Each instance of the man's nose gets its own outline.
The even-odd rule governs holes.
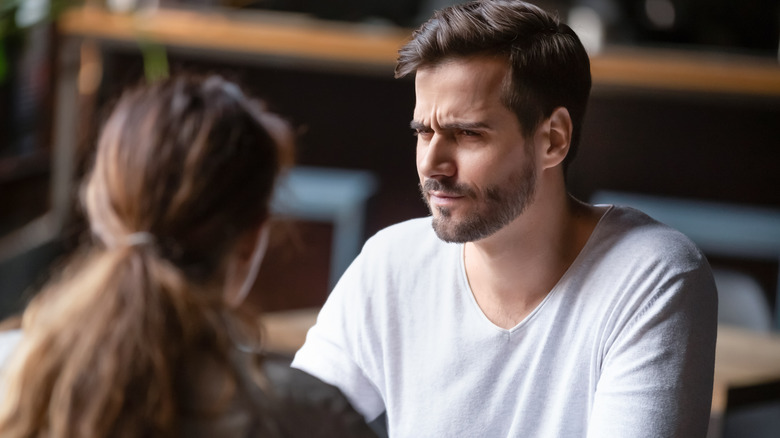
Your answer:
[[[430,178],[450,177],[454,176],[457,168],[455,162],[453,142],[444,135],[439,133],[434,133],[428,141],[419,141],[417,149],[417,162],[418,172],[423,176]]]

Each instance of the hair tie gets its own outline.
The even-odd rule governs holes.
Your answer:
[[[148,232],[134,232],[125,236],[124,242],[127,246],[134,247],[132,246],[154,245],[156,241],[156,239],[154,235]]]

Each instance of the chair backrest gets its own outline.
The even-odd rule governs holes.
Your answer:
[[[772,328],[772,317],[769,304],[766,299],[764,290],[754,277],[742,272],[726,269],[712,268],[718,292],[719,305],[718,312],[718,323],[733,325],[759,332],[769,332]]]

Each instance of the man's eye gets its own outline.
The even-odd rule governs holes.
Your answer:
[[[462,130],[461,133],[461,135],[466,136],[478,136],[481,134],[477,132],[469,130]]]
[[[413,135],[416,136],[426,136],[430,135],[432,131],[427,129],[417,129],[413,130]]]

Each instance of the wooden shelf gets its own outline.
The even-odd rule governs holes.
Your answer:
[[[412,30],[388,26],[342,23],[319,20],[303,15],[265,11],[209,10],[209,12],[181,9],[159,9],[128,14],[114,14],[98,8],[82,8],[68,11],[59,20],[59,29],[65,35],[128,42],[147,40],[171,46],[246,54],[263,57],[277,57],[306,62],[345,64],[366,67],[378,67],[390,75],[395,62],[398,48],[408,40]],[[591,58],[594,87],[625,87],[654,90],[780,96],[780,68],[776,60],[746,56],[685,51],[622,47],[609,49]]]
[[[628,48],[612,48],[602,55],[592,57],[591,69],[595,86],[633,87],[673,91],[757,95],[780,97],[780,67],[776,60],[743,55],[682,51],[668,49]]]
[[[146,40],[166,45],[208,50],[215,50],[263,56],[273,56],[308,61],[346,63],[367,66],[385,67],[392,72],[398,48],[410,37],[410,31],[389,26],[359,25],[316,20],[302,15],[268,12],[215,10],[208,13],[181,9],[160,9],[130,14],[114,14],[98,8],[71,9],[59,18],[58,29],[65,35],[120,41]]]

